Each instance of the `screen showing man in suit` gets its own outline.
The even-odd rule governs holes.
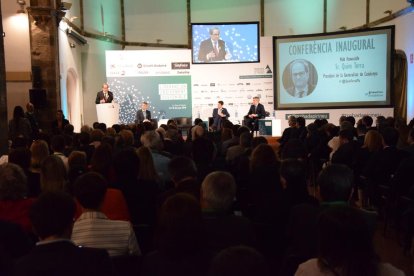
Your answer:
[[[138,124],[144,122],[149,122],[151,119],[151,113],[148,109],[148,102],[145,102],[145,101],[141,103],[141,108],[137,111],[136,116],[135,123]]]
[[[220,31],[218,27],[214,27],[209,30],[210,38],[205,40],[200,43],[199,55],[198,56],[199,61],[209,62],[222,61],[230,58],[227,52],[226,48],[225,41],[220,39]]]
[[[251,105],[248,113],[245,117],[244,119],[245,121],[245,125],[251,130],[257,130],[258,124],[258,119],[264,118],[266,117],[266,113],[264,107],[260,102],[260,98],[258,96],[254,96],[256,97],[253,97],[253,101],[252,105]]]
[[[113,100],[113,94],[110,90],[109,92],[109,85],[106,83],[105,82],[102,86],[102,91],[99,91],[97,94],[95,102],[97,104],[107,103],[111,103]]]
[[[221,129],[223,120],[224,120],[231,116],[230,115],[227,110],[227,109],[223,107],[224,103],[222,100],[218,101],[217,108],[215,108],[214,107],[212,116],[213,118],[213,123],[211,128],[214,130],[218,131]]]

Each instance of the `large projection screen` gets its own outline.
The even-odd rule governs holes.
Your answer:
[[[394,49],[394,26],[385,27],[366,30],[295,36],[273,38],[274,62],[274,75],[275,109],[339,108],[360,107],[391,107],[392,67],[392,57]]]

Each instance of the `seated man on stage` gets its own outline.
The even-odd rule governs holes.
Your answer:
[[[144,122],[150,122],[151,120],[151,113],[148,109],[148,102],[143,101],[141,105],[141,109],[138,110],[136,114],[135,123],[138,124]]]
[[[217,108],[215,108],[214,107],[212,116],[213,118],[213,123],[211,127],[213,130],[217,131],[221,130],[223,120],[224,120],[231,116],[230,115],[227,110],[227,109],[223,107],[224,102],[220,100],[218,103]]]
[[[102,91],[99,91],[97,94],[95,102],[97,104],[107,103],[111,103],[113,100],[113,94],[110,90],[109,92],[109,85],[106,83],[104,83],[102,87]]]
[[[266,115],[265,110],[263,105],[259,103],[260,99],[258,96],[254,96],[256,97],[253,97],[253,103],[250,107],[248,114],[244,117],[244,122],[247,127],[252,131],[257,130],[258,128],[258,120],[262,118],[265,118]]]

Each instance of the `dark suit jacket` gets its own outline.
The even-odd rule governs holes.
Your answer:
[[[263,105],[259,103],[257,106],[256,111],[255,110],[255,106],[253,105],[251,105],[249,111],[247,115],[253,114],[257,114],[258,115],[257,119],[265,118],[266,114],[265,115],[265,110]]]
[[[144,117],[142,109],[139,109],[136,114],[135,122],[136,124],[141,123],[145,120]],[[151,112],[148,110],[146,110],[146,118],[147,120],[151,120]]]
[[[110,259],[106,250],[100,249],[95,249],[82,247],[78,247],[69,241],[63,240],[54,242],[48,244],[38,245],[27,255],[17,261],[15,269],[15,275],[37,275],[41,276],[46,275],[101,275],[114,275],[112,264]]]
[[[220,61],[225,60],[226,50],[225,46],[225,42],[222,40],[218,40],[218,54],[219,55],[214,58],[208,59],[207,60],[206,55],[211,52],[214,51],[213,46],[213,45],[210,38],[201,42],[199,51],[198,60],[201,61],[207,62],[216,61]]]
[[[99,91],[97,94],[95,102],[96,104],[100,104],[100,101],[105,99],[104,97],[104,93],[103,91]],[[108,97],[105,102],[106,103],[111,103],[113,100],[113,93],[109,91],[108,92]]]
[[[287,93],[294,97],[295,97],[295,86],[291,86],[286,89]],[[303,97],[305,97],[310,95],[314,90],[316,86],[312,84],[308,84],[308,94]]]
[[[212,126],[217,128],[218,131],[221,128],[222,120],[226,119],[231,116],[230,115],[227,110],[226,108],[222,108],[222,114],[226,115],[223,117],[219,116],[218,113],[218,108],[214,108],[213,111],[213,124]]]

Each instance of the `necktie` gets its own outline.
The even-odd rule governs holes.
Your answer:
[[[298,95],[299,98],[302,98],[304,95],[304,91],[300,91]]]
[[[218,55],[218,51],[217,42],[215,42],[214,45],[213,49],[216,56]]]
[[[105,101],[107,100],[108,96],[108,94],[106,93],[104,93],[104,97]]]
[[[254,109],[254,114],[257,114],[257,106],[255,104]]]
[[[145,118],[146,120],[146,111],[144,110],[142,110],[144,120]]]

